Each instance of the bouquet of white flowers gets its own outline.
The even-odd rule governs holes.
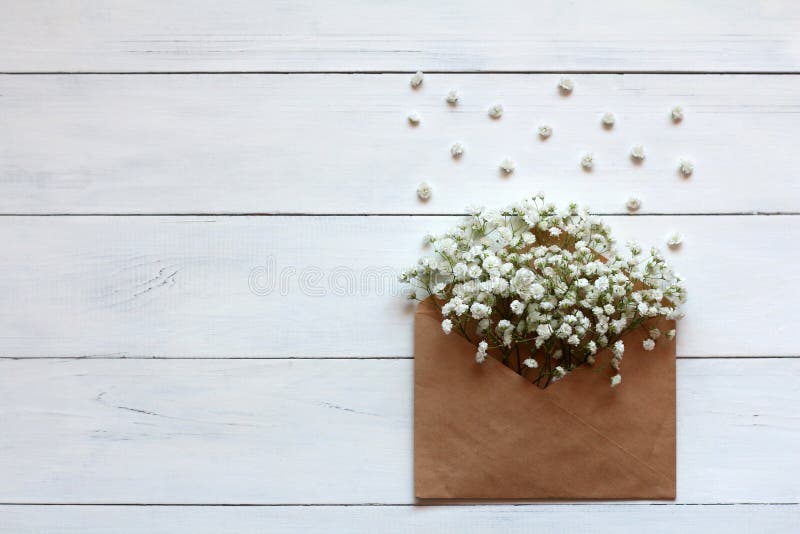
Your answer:
[[[597,351],[611,346],[612,387],[620,384],[619,372],[625,348],[622,338],[634,329],[643,327],[648,334],[642,345],[644,350],[652,350],[659,337],[674,338],[675,329],[664,332],[653,326],[659,317],[676,320],[682,316],[679,307],[685,300],[686,292],[683,283],[655,247],[646,255],[636,243],[628,243],[629,254],[623,256],[616,251],[608,226],[573,203],[561,212],[540,194],[500,211],[473,209],[468,220],[441,236],[427,238],[434,251],[433,255],[421,258],[416,266],[402,273],[399,279],[411,285],[410,298],[420,300],[428,298],[441,308],[443,330],[447,335],[454,329],[477,347],[476,360],[481,364],[492,351],[506,365],[543,388],[581,365],[593,365]]]

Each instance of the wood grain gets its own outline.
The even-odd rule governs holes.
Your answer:
[[[0,360],[0,417],[5,431],[0,435],[0,503],[180,503],[279,504],[412,503],[412,360],[42,360]],[[678,361],[678,503],[798,502],[800,485],[793,468],[800,439],[800,421],[788,407],[800,403],[800,387],[794,377],[800,372],[800,360],[706,359]]]
[[[465,206],[477,201],[500,206],[541,190],[558,200],[591,199],[595,211],[624,214],[629,196],[642,198],[642,213],[800,212],[800,181],[796,180],[794,140],[800,135],[798,76],[699,76],[575,75],[576,89],[568,99],[557,95],[557,75],[429,75],[420,91],[410,90],[407,75],[182,75],[178,76],[0,76],[0,213],[463,213]],[[433,198],[425,204],[416,199],[416,186],[425,179],[434,186]],[[648,156],[642,165],[633,164],[628,155],[633,144],[643,144]],[[685,180],[676,170],[682,157],[694,161],[695,175]],[[510,177],[501,176],[497,167],[505,156],[516,161],[517,171]],[[611,130],[602,129],[599,119],[605,110],[617,114],[617,125]],[[485,110],[494,101],[505,106],[503,119],[491,121]],[[460,105],[448,107],[443,97],[453,86],[461,92]],[[675,125],[668,116],[673,105],[683,105],[687,118]],[[578,162],[584,153],[594,153],[595,170],[585,173]],[[542,142],[534,132],[544,122],[555,128],[552,138]],[[457,140],[467,147],[461,160],[451,158],[448,148]],[[421,126],[410,128],[405,116],[414,109],[422,115]]]
[[[423,254],[422,237],[428,231],[441,232],[457,224],[459,217],[4,217],[0,226],[0,248],[10,252],[0,264],[0,289],[8,304],[0,308],[0,355],[8,357],[66,356],[217,357],[378,357],[411,355],[413,307],[404,300],[396,275]],[[633,238],[648,246],[662,246],[670,231],[680,231],[686,236],[681,250],[667,252],[669,259],[688,280],[687,319],[679,325],[678,356],[796,356],[798,348],[793,336],[796,302],[793,288],[798,276],[796,251],[786,244],[800,240],[800,218],[791,216],[639,216],[607,218],[621,244]]]
[[[590,531],[597,534],[638,534],[644,531],[653,534],[728,532],[746,532],[793,533],[800,518],[800,508],[796,505],[724,505],[702,506],[618,504],[614,505],[587,504],[575,506],[532,504],[528,505],[437,506],[412,507],[408,506],[220,507],[30,506],[0,506],[0,514],[3,518],[0,532],[11,534],[34,532],[62,532],[72,534],[131,534],[145,531],[151,534],[173,534],[177,532],[191,532],[195,534],[217,534],[221,532],[253,532],[326,534],[331,533],[379,532],[384,533],[435,532],[444,534],[487,533],[527,534],[533,530],[568,532]]]
[[[797,71],[800,64],[800,42],[797,31],[800,9],[792,1],[752,2],[745,0],[712,3],[655,1],[646,2],[577,0],[568,4],[551,0],[533,3],[522,0],[426,2],[422,0],[393,3],[347,0],[325,8],[312,0],[234,0],[225,2],[184,0],[166,2],[125,0],[99,3],[88,0],[35,0],[5,3],[0,25],[0,71],[222,71],[441,70],[497,71],[501,70],[708,71]]]

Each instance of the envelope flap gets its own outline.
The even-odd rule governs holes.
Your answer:
[[[655,499],[674,498],[674,343],[670,376],[668,364],[658,372],[643,372],[638,365],[625,367],[625,384],[613,390],[608,386],[608,375],[581,369],[543,391],[491,358],[481,365],[474,363],[475,347],[460,336],[442,334],[438,316],[421,306],[415,321],[415,492],[419,498],[568,499]],[[654,387],[657,399],[650,407],[640,393]],[[632,394],[618,394],[640,379],[644,381]],[[630,361],[654,354],[630,356]]]

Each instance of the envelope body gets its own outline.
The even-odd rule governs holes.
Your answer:
[[[609,499],[676,499],[676,457],[675,340],[659,339],[654,350],[646,352],[641,346],[648,333],[636,330],[623,338],[626,348],[622,366],[623,383],[614,388],[610,388],[609,353],[600,353],[594,366],[583,366],[543,390],[491,357],[481,364],[475,362],[476,347],[457,333],[443,334],[439,309],[422,303],[415,316],[414,365],[414,482],[417,499]],[[674,322],[663,320],[657,325],[664,330],[674,328]]]

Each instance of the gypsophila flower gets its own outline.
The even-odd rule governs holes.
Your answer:
[[[610,112],[606,112],[601,116],[601,121],[604,127],[609,128],[613,127],[615,123],[616,119],[614,114]]]
[[[499,119],[502,115],[504,110],[502,104],[494,104],[489,107],[488,111],[488,115],[494,119]]]
[[[450,90],[447,94],[445,98],[447,103],[453,105],[457,104],[459,99],[459,96],[456,90]]]
[[[499,166],[500,170],[502,170],[505,174],[509,174],[513,173],[515,169],[515,165],[513,161],[508,158],[504,158],[501,162]]]
[[[625,346],[622,338],[635,329],[646,328],[654,345],[673,334],[656,335],[652,321],[679,318],[686,293],[682,279],[674,273],[658,250],[643,251],[641,246],[630,242],[627,255],[617,250],[608,225],[573,203],[560,211],[540,194],[500,210],[470,207],[468,218],[450,231],[430,239],[432,252],[400,275],[400,280],[411,285],[418,301],[434,294],[441,309],[443,331],[457,331],[477,346],[476,361],[483,361],[490,355],[516,372],[537,368],[537,372],[523,375],[542,388],[584,365],[596,364],[595,355],[607,347],[613,355],[608,365],[616,376],[621,368]]]
[[[453,323],[450,319],[446,319],[442,321],[441,325],[442,329],[445,334],[450,334],[452,330]]]
[[[410,84],[412,88],[417,88],[422,85],[422,84],[424,80],[424,74],[422,71],[417,71],[411,78],[410,80]]]
[[[458,158],[462,156],[464,152],[464,148],[462,144],[457,142],[451,146],[450,151],[452,157],[454,158]]]
[[[642,145],[635,145],[631,150],[630,154],[631,158],[637,161],[641,161],[645,159],[645,153],[644,149]]]
[[[668,340],[670,340],[674,339],[676,335],[676,330],[674,329],[670,329],[665,335]]]
[[[649,335],[651,339],[655,340],[659,339],[661,335],[661,331],[658,328],[654,328],[649,330]]]
[[[574,82],[570,78],[566,78],[562,77],[559,82],[558,87],[560,91],[564,94],[569,94],[573,91],[574,87]]]
[[[421,200],[425,201],[429,200],[432,194],[432,187],[427,182],[423,182],[417,186],[417,195]]]
[[[691,176],[693,172],[693,162],[686,160],[681,160],[679,164],[679,171],[682,176],[687,177]]]
[[[616,374],[610,378],[610,381],[611,387],[615,387],[621,383],[622,379],[621,375],[620,374]]]
[[[593,156],[592,154],[585,154],[581,159],[580,163],[582,168],[586,170],[590,170],[592,169],[594,165],[594,161]]]
[[[647,351],[651,351],[654,349],[655,345],[655,341],[652,339],[644,339],[642,343],[643,348]]]
[[[640,209],[641,205],[641,200],[637,198],[633,197],[632,197],[627,200],[626,205],[626,206],[629,211],[637,211]]]
[[[681,106],[676,106],[672,108],[671,113],[671,118],[673,122],[678,122],[682,121],[684,117],[684,112]]]
[[[667,245],[671,248],[675,248],[679,247],[682,243],[683,239],[682,234],[675,232],[668,237],[667,241]]]
[[[419,114],[415,112],[411,112],[407,117],[408,122],[412,125],[417,125],[421,122],[421,118]]]
[[[548,125],[541,125],[538,129],[538,134],[540,138],[545,139],[550,138],[553,132],[553,131],[552,127]]]
[[[527,358],[522,362],[526,367],[531,368],[536,368],[538,367],[538,363],[535,359],[531,358]]]

